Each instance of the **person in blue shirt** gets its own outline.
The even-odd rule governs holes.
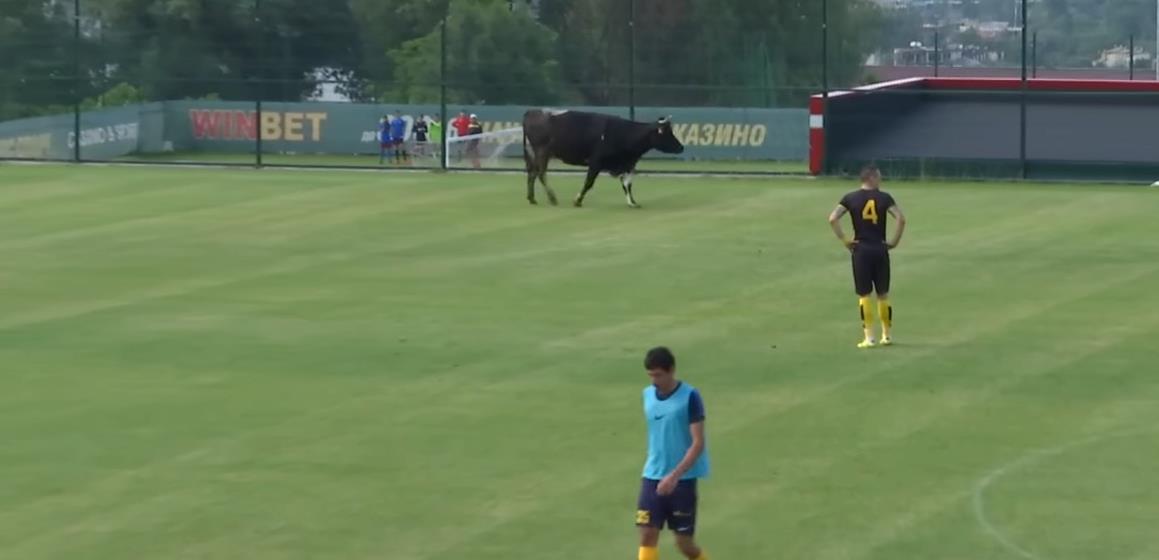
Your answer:
[[[639,560],[659,560],[658,545],[660,531],[666,526],[675,533],[677,547],[689,560],[708,560],[706,553],[699,547],[694,538],[698,496],[697,481],[709,475],[709,463],[704,433],[705,411],[703,401],[697,389],[675,377],[676,361],[672,352],[665,346],[648,350],[644,362],[645,368],[653,383],[643,390],[643,406],[648,429],[648,449],[636,514],[636,523],[640,531]]]
[[[400,111],[396,111],[389,124],[390,132],[394,150],[395,162],[399,164],[410,161],[406,150],[407,122],[402,116]]]

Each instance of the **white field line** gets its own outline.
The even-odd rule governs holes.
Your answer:
[[[1003,477],[1032,465],[1051,460],[1061,454],[1108,440],[1159,432],[1159,427],[1148,427],[1094,435],[1052,447],[1029,451],[1018,458],[989,472],[975,484],[972,495],[973,508],[975,519],[984,531],[988,535],[1004,548],[1020,557],[1030,560],[1046,560],[1041,555],[1016,542],[997,524],[991,520],[986,511],[985,495],[990,486]]]

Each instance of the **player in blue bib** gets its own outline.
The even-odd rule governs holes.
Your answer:
[[[675,534],[678,548],[689,560],[709,560],[694,538],[698,496],[697,480],[709,476],[709,464],[704,432],[705,410],[700,394],[695,388],[675,378],[675,358],[671,351],[663,346],[648,350],[644,364],[653,384],[643,390],[643,405],[648,428],[648,451],[638,503],[636,523],[640,531],[639,560],[658,560],[658,544],[660,531],[667,525]]]
[[[389,131],[394,152],[395,164],[409,163],[409,158],[406,148],[407,132],[408,123],[403,117],[400,111],[396,111],[393,117],[389,122]]]

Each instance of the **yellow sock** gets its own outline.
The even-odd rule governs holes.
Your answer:
[[[702,549],[700,556],[699,556],[694,560],[709,560],[707,553]]]
[[[859,305],[864,335],[866,340],[874,339],[872,327],[873,327],[873,309],[870,296],[859,297]]]
[[[659,556],[658,547],[646,547],[642,546],[639,548],[638,559],[641,560],[658,560]]]
[[[883,338],[889,338],[892,324],[892,306],[887,298],[878,298],[878,306],[879,314],[882,326],[882,334]]]

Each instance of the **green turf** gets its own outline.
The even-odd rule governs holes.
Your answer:
[[[683,160],[656,158],[642,160],[639,166],[640,171],[704,173],[749,173],[806,174],[809,169],[806,161],[741,160]],[[379,166],[377,155],[295,154],[265,153],[262,159],[264,165],[331,166],[363,167],[370,166]],[[123,161],[174,162],[241,164],[254,164],[257,157],[251,153],[182,152],[164,153],[134,154],[119,159]],[[506,169],[522,169],[525,164],[520,158],[502,158],[488,165]],[[407,168],[439,168],[439,160],[429,156],[415,159]],[[582,172],[582,168],[569,167],[557,162],[552,162],[553,169],[568,169]],[[468,168],[470,163],[460,162],[451,167]],[[388,162],[385,168],[399,167]]]
[[[18,559],[592,559],[635,557],[634,506],[644,442],[640,402],[642,351],[661,342],[676,349],[682,374],[705,394],[714,477],[702,486],[700,537],[716,559],[1122,559],[1159,557],[1159,399],[1158,191],[1125,187],[896,183],[892,190],[912,219],[907,240],[894,255],[897,347],[856,351],[858,329],[845,256],[823,221],[848,184],[821,181],[646,178],[636,184],[644,210],[626,209],[614,180],[601,180],[585,209],[525,205],[517,178],[509,176],[0,165],[0,557]],[[576,177],[556,181],[570,196]],[[678,557],[665,536],[664,559]]]

